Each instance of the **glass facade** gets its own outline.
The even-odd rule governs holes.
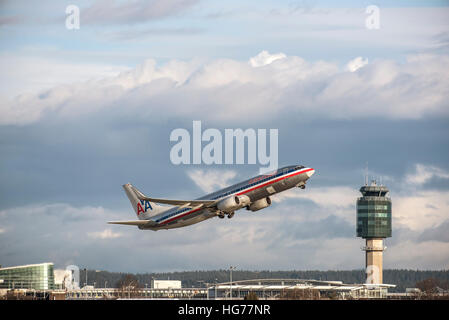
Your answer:
[[[386,238],[392,236],[392,206],[391,199],[386,196],[388,189],[383,186],[371,186],[365,186],[360,189],[360,191],[363,195],[363,197],[357,199],[357,222],[356,227],[358,237],[367,238]]]
[[[0,289],[26,289],[47,290],[51,290],[55,288],[54,279],[54,268],[53,263],[41,263],[43,264],[38,264],[5,268],[0,268]]]

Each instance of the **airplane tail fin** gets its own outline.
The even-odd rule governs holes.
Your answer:
[[[145,200],[139,200],[138,195],[145,197],[140,191],[129,183],[122,185],[128,198],[132,205],[135,212],[139,220],[145,220],[149,219],[149,217],[164,211],[164,207],[160,206],[155,203]]]

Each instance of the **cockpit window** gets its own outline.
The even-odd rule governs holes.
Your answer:
[[[302,166],[297,166],[296,169],[297,170],[305,168],[305,167],[301,165]]]

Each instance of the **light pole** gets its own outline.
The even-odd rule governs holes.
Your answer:
[[[151,299],[155,298],[154,297],[154,293],[153,293],[155,288],[154,287],[154,278],[152,275],[151,280],[152,278],[151,285]]]
[[[231,301],[233,299],[232,292],[232,271],[236,269],[236,267],[234,266],[230,266],[230,297]]]
[[[219,279],[215,278],[215,300],[217,300],[217,288],[218,280]]]
[[[127,287],[128,291],[128,299],[130,299],[130,293],[131,285],[136,281],[131,281]]]
[[[98,274],[100,273],[100,270],[95,270],[96,274],[95,275],[95,280],[99,279],[98,278]],[[94,284],[94,290],[97,282],[98,281],[95,281]],[[99,287],[100,289],[100,284]]]
[[[209,300],[209,297],[207,287],[207,282],[206,282],[203,280],[199,280],[197,281],[199,284],[199,288],[202,288],[204,286],[206,288],[207,292],[206,291],[207,295],[207,300]]]

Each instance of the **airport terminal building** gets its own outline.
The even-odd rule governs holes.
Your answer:
[[[35,264],[2,268],[0,268],[0,289],[23,289],[46,290],[51,290],[55,289],[54,272],[54,267],[53,263],[47,263]]]
[[[297,279],[250,279],[217,284],[208,288],[207,299],[214,299],[218,300],[229,299],[243,299],[251,293],[255,294],[259,300],[274,300],[279,299],[286,300],[295,299],[308,300],[333,299],[345,300],[350,299],[385,299],[388,293],[388,289],[395,287],[395,285],[383,284],[372,285],[368,284],[345,284],[340,281],[328,281]]]

